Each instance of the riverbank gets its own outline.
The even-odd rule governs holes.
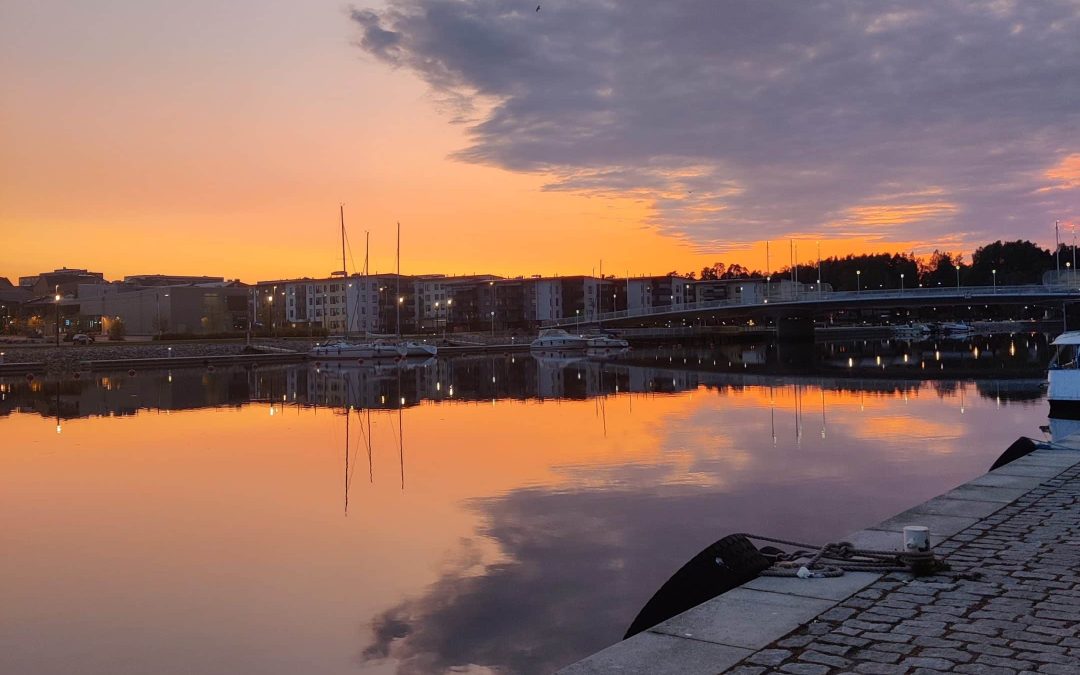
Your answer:
[[[1064,444],[1035,452],[846,539],[858,547],[898,550],[904,525],[928,525],[935,552],[952,566],[954,572],[979,572],[979,581],[955,580],[949,576],[914,578],[905,574],[848,574],[835,579],[759,578],[564,669],[561,673],[740,673],[746,675],[774,672],[815,675],[844,672],[894,675],[940,672],[1013,674],[1022,671],[1054,674],[1075,673],[1080,662],[1080,612],[1075,606],[1080,596],[1080,544],[1080,439],[1072,437]]]

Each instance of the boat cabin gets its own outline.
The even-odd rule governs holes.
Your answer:
[[[1077,357],[1080,350],[1080,331],[1072,331],[1064,333],[1056,338],[1051,344],[1056,347],[1055,353],[1050,363],[1049,368],[1053,370],[1074,369],[1078,369],[1078,361]]]

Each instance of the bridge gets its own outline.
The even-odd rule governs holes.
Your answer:
[[[812,333],[812,318],[819,314],[846,310],[889,309],[974,305],[1056,305],[1080,301],[1080,288],[1074,285],[1050,285],[945,287],[849,291],[808,290],[785,296],[756,297],[748,301],[733,299],[646,307],[550,320],[543,326],[575,329],[594,326],[615,327],[643,327],[695,321],[700,319],[771,318],[776,321],[781,333],[785,333],[784,320],[803,321]]]

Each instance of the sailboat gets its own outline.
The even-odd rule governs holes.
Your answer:
[[[385,342],[381,340],[358,342],[350,342],[349,338],[348,293],[348,286],[347,280],[345,286],[344,321],[344,331],[341,339],[322,345],[317,344],[309,353],[310,357],[321,360],[353,360],[362,361],[368,359],[399,359],[408,355],[404,345]],[[340,208],[340,221],[342,248],[342,277],[344,281],[348,279],[345,253],[345,229],[343,211],[343,204]]]
[[[401,340],[401,333],[400,314],[401,304],[399,301],[396,305],[397,311],[396,328],[397,330],[398,344],[404,351],[405,356],[412,357],[430,358],[436,356],[437,352],[437,346],[411,340]],[[400,299],[400,222],[397,225],[397,253],[396,257],[397,271],[397,280],[398,288],[396,296]]]

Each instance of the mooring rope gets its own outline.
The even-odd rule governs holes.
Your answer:
[[[836,542],[818,546],[790,540],[747,533],[741,534],[748,539],[796,547],[796,551],[789,553],[763,554],[772,562],[772,566],[760,572],[761,576],[795,577],[838,577],[847,572],[875,572],[879,573],[898,572],[912,573],[917,576],[931,575],[950,570],[948,564],[934,555],[932,551],[886,551],[857,548],[849,542]]]

